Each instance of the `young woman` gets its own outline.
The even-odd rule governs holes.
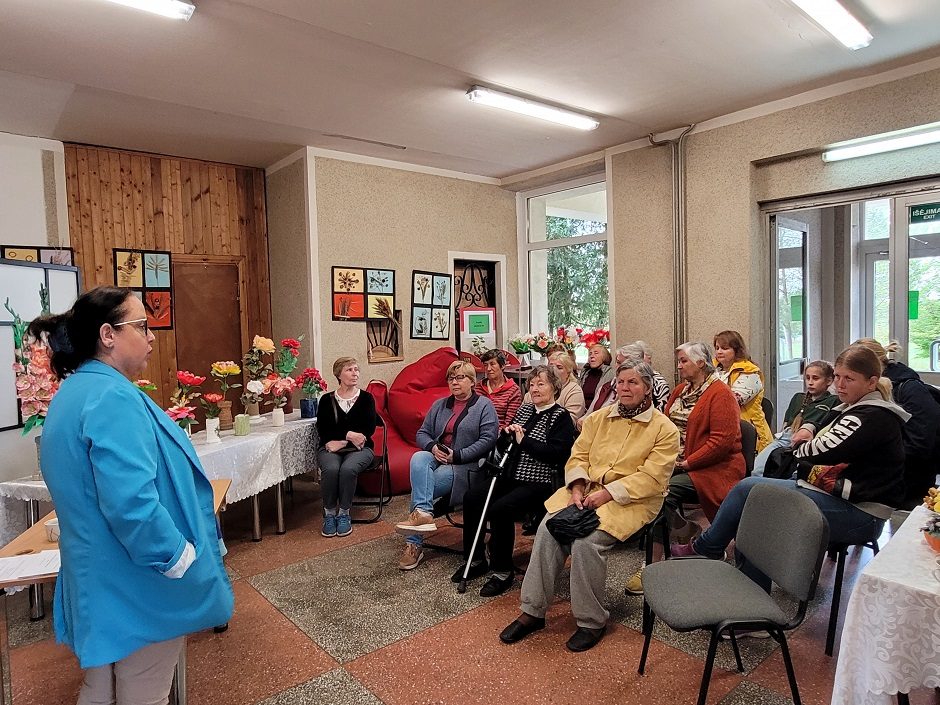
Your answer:
[[[828,520],[831,542],[856,544],[879,532],[904,495],[903,471],[904,465],[903,425],[911,416],[891,400],[891,382],[881,377],[882,365],[875,353],[865,347],[854,345],[841,352],[835,363],[835,387],[841,403],[820,426],[814,438],[797,446],[793,454],[801,461],[797,480],[750,477],[737,484],[722,504],[710,527],[688,545],[672,544],[672,555],[723,558],[726,546],[735,536],[747,496],[755,484],[773,482],[810,497]],[[745,572],[769,590],[769,581],[752,567]]]
[[[777,449],[790,447],[793,443],[793,435],[805,424],[817,424],[828,416],[832,409],[838,402],[838,397],[829,391],[834,378],[834,370],[828,362],[821,360],[816,360],[807,365],[804,371],[804,379],[805,391],[794,395],[791,399],[785,414],[781,431],[772,442],[759,453],[755,461],[752,476],[759,477],[764,475],[764,469],[771,452]]]
[[[764,396],[763,376],[759,367],[750,360],[746,345],[740,333],[733,330],[725,330],[715,336],[713,342],[715,347],[716,373],[719,379],[723,381],[730,387],[738,402],[740,409],[740,418],[751,423],[757,431],[758,438],[757,447],[758,453],[773,441],[773,435],[765,417],[761,404]]]

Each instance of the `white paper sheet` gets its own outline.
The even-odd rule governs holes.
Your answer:
[[[29,578],[42,575],[57,574],[60,568],[60,550],[46,550],[38,553],[28,554],[0,559],[0,582],[4,582]]]

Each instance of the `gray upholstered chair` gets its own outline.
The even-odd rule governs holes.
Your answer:
[[[729,635],[738,671],[744,671],[734,632],[765,630],[780,644],[794,703],[800,705],[798,689],[784,631],[796,628],[802,621],[816,587],[822,562],[828,542],[828,525],[818,508],[810,499],[792,490],[767,484],[755,486],[748,495],[736,537],[736,549],[748,563],[798,600],[797,612],[789,617],[766,592],[742,572],[725,562],[700,558],[671,559],[647,566],[643,574],[644,597],[643,631],[645,639],[638,671],[644,673],[655,620],[657,616],[675,631],[709,630],[711,635],[698,701],[699,705],[705,704],[718,643],[721,635]]]

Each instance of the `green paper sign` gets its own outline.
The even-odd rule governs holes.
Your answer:
[[[909,320],[917,320],[919,312],[919,291],[913,290],[915,291],[909,291],[908,306],[909,309],[908,314]]]
[[[803,318],[803,295],[793,295],[790,297],[791,319],[792,322],[802,322]]]
[[[913,224],[930,222],[940,219],[940,203],[928,203],[909,207],[909,222]]]
[[[490,316],[486,314],[470,314],[468,317],[468,332],[473,335],[486,334],[490,333]]]

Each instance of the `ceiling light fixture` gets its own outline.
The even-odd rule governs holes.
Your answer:
[[[873,37],[865,27],[837,0],[791,0],[794,4],[815,21],[826,31],[849,49],[856,50],[866,47],[871,43]]]
[[[483,105],[499,108],[583,130],[592,130],[598,127],[599,121],[589,116],[530,100],[506,93],[479,86],[473,86],[466,94],[470,101]]]
[[[110,0],[110,2],[153,13],[165,17],[173,19],[189,20],[195,11],[195,5],[187,0]]]
[[[896,131],[861,139],[834,144],[822,154],[823,161],[830,162],[866,156],[932,144],[940,142],[940,122],[903,130]]]

